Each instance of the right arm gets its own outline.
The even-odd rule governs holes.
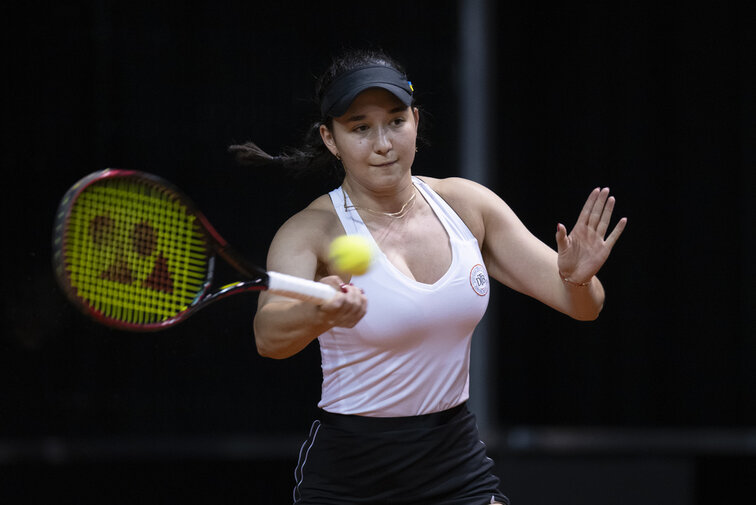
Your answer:
[[[267,269],[307,279],[317,280],[335,287],[336,293],[329,302],[318,305],[261,291],[254,321],[254,333],[258,352],[263,356],[278,359],[290,357],[303,349],[313,340],[334,326],[353,327],[365,314],[367,300],[358,288],[351,286],[342,286],[342,280],[334,275],[328,275],[327,250],[331,240],[343,232],[334,214],[316,203],[294,216],[281,227],[272,241],[268,255]]]

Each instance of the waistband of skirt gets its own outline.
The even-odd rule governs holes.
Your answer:
[[[415,416],[397,417],[377,417],[331,413],[321,409],[319,418],[325,426],[331,426],[353,432],[377,432],[398,430],[402,429],[433,428],[447,424],[457,416],[468,411],[466,402],[447,410]]]

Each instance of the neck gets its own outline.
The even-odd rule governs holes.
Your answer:
[[[382,216],[399,219],[405,217],[413,207],[416,199],[417,191],[411,180],[409,184],[392,193],[383,195],[374,195],[364,192],[354,191],[353,187],[345,181],[341,188],[344,195],[344,204],[345,210],[355,210],[364,211],[374,215]]]

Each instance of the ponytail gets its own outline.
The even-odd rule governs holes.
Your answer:
[[[228,151],[234,155],[237,162],[243,165],[258,167],[279,167],[292,176],[325,177],[327,183],[340,184],[345,175],[343,167],[327,148],[320,137],[320,126],[324,125],[332,130],[333,118],[325,115],[319,122],[315,122],[306,133],[302,146],[295,148],[286,148],[281,154],[273,156],[265,152],[253,142],[229,146]],[[325,72],[321,75],[316,84],[316,100],[322,106],[325,94],[336,78],[355,69],[368,65],[376,65],[391,68],[405,76],[404,70],[398,63],[380,50],[349,50],[334,58]],[[418,136],[418,141],[423,142],[422,136]]]
[[[281,153],[277,155],[270,155],[253,142],[246,142],[242,144],[229,146],[228,151],[233,154],[238,164],[255,167],[279,167],[289,174],[296,177],[317,176],[326,176],[332,178],[334,183],[340,183],[344,175],[343,167],[341,165],[323,143],[319,133],[321,122],[316,122],[309,129],[301,146],[297,148],[287,148]]]

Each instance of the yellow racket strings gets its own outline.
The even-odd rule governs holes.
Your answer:
[[[208,272],[209,247],[195,217],[180,200],[166,190],[140,180],[124,178],[120,179],[107,179],[94,183],[79,195],[70,212],[69,222],[64,241],[64,260],[71,285],[84,303],[106,318],[133,324],[146,324],[157,323],[173,318],[188,307],[202,291]]]

